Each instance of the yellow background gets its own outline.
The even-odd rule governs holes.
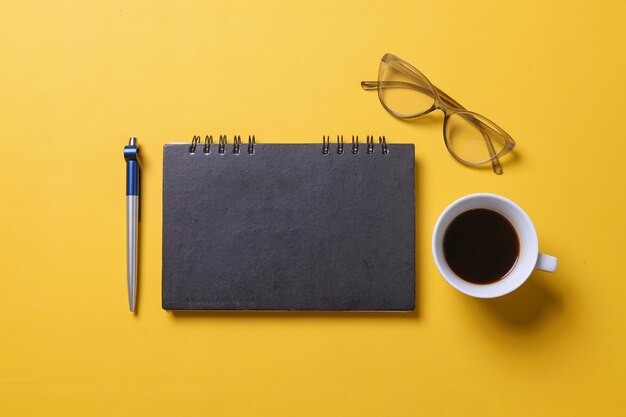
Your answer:
[[[622,1],[399,1],[393,2],[321,1],[317,2],[5,1],[0,2],[0,234],[0,405],[2,415],[159,416],[556,416],[623,415],[626,409],[626,336],[625,219],[626,187],[624,131],[626,4]],[[195,134],[255,134],[259,142],[321,142],[322,134],[385,134],[390,142],[416,144],[417,312],[410,314],[174,314],[161,310],[161,219],[162,145],[171,141],[188,141]],[[497,300],[476,300],[457,292],[439,276],[431,256],[430,235],[439,213],[453,200],[472,192],[496,192],[517,201],[536,223],[541,250],[560,258],[556,274],[536,273],[520,291]],[[453,161],[443,145],[440,116],[417,122],[401,122],[384,111],[374,93],[361,91],[359,81],[376,77],[379,60],[385,52],[393,52],[421,69],[433,82],[469,108],[495,120],[517,140],[516,153],[503,161],[504,175],[496,176],[488,169],[469,169]],[[125,214],[123,146],[131,135],[139,137],[144,167],[138,315],[128,313],[125,268]]]

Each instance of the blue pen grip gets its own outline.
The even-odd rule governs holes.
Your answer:
[[[126,195],[139,195],[140,181],[140,175],[139,150],[136,145],[135,138],[131,138],[131,145],[124,147],[124,156],[126,163],[127,172],[126,173]]]
[[[140,171],[139,162],[136,160],[128,160],[126,165],[127,169],[126,182],[126,195],[139,195],[139,187],[140,183],[139,179],[140,175]]]

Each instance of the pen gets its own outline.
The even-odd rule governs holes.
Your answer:
[[[127,276],[128,294],[130,311],[134,313],[136,306],[137,274],[138,223],[139,219],[140,177],[140,162],[138,156],[139,151],[136,138],[131,136],[128,146],[124,146],[124,158],[126,162],[126,189],[127,211]]]

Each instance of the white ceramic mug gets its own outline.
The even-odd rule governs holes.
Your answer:
[[[536,230],[528,215],[516,204],[510,200],[495,194],[480,193],[468,195],[457,200],[447,207],[440,216],[434,228],[432,239],[432,252],[437,267],[442,276],[456,289],[468,295],[481,298],[492,298],[507,294],[515,290],[526,281],[534,269],[550,272],[555,272],[557,265],[557,257],[538,253],[538,240]],[[519,240],[519,255],[515,265],[502,279],[490,284],[474,284],[464,280],[456,275],[449,266],[445,259],[443,247],[444,235],[449,225],[457,216],[466,211],[479,208],[494,210],[509,220],[516,230]]]

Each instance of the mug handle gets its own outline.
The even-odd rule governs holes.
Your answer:
[[[556,257],[550,255],[539,253],[535,268],[536,269],[548,272],[552,272],[556,271],[558,261]]]

